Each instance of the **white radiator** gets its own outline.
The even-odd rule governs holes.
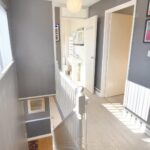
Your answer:
[[[85,104],[86,106],[85,96],[83,92],[84,88],[77,85],[67,76],[62,72],[59,70],[58,63],[56,65],[56,100],[63,116],[63,120],[62,121],[54,130],[54,138],[55,146],[57,150],[61,150],[66,149],[71,150],[84,150],[86,147],[86,109]]]
[[[149,89],[137,84],[130,81],[126,81],[126,86],[124,100],[124,106],[130,110],[141,118],[145,120],[146,121],[147,121],[150,108],[150,89]]]

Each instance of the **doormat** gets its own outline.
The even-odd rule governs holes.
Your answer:
[[[29,147],[29,150],[38,150],[38,141],[32,141],[28,143]]]

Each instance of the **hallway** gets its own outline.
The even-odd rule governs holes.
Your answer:
[[[150,148],[150,138],[144,134],[139,132],[143,131],[142,130],[142,127],[138,132],[136,124],[132,121],[134,120],[123,116],[122,121],[123,119],[124,123],[119,120],[112,114],[118,114],[118,112],[123,113],[120,111],[122,111],[121,107],[118,102],[119,97],[116,98],[116,104],[114,98],[112,99],[108,99],[100,98],[96,96],[90,96],[89,105],[88,103],[87,112],[87,117],[88,115],[87,124],[88,137],[87,141],[88,145],[87,144],[88,150],[149,150]],[[137,130],[130,130],[132,129],[136,128],[135,129]],[[125,124],[131,126],[125,126]],[[111,102],[113,103],[108,103]]]

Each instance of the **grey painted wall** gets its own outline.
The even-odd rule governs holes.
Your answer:
[[[16,62],[17,70],[18,81],[19,91],[19,97],[26,97],[42,95],[55,93],[55,86],[54,63],[53,41],[53,37],[52,10],[52,6],[51,2],[39,0],[11,0],[10,11],[11,25],[12,45]]]
[[[49,98],[45,98],[45,112],[41,112],[32,114],[28,114],[28,112],[27,101],[24,101],[24,109],[25,115],[24,113],[25,119],[26,121],[31,120],[43,118],[50,117],[50,113],[49,102]]]
[[[60,35],[60,40],[56,42],[56,58],[58,62],[60,69],[61,67],[61,37]],[[61,27],[60,20],[60,8],[59,7],[55,7],[55,24],[59,24]],[[60,28],[59,27],[59,29],[60,29]]]
[[[147,44],[143,43],[144,32],[146,16],[147,7],[148,1],[146,0],[137,0],[137,7],[136,12],[135,25],[134,30],[132,47],[130,63],[129,74],[128,79],[131,81],[141,85],[145,87],[150,88],[150,58],[147,57],[147,53],[150,48],[150,44]],[[89,14],[90,16],[97,15],[99,16],[99,22],[98,26],[99,30],[98,33],[98,37],[97,42],[98,40],[97,51],[97,57],[96,64],[97,62],[96,71],[96,75],[95,86],[99,89],[100,89],[101,75],[102,54],[103,40],[104,20],[104,11],[112,7],[116,6],[120,4],[129,1],[127,0],[112,0],[114,1],[106,0],[101,0],[101,1],[91,7],[90,6]],[[150,112],[149,115],[148,123],[150,123]]]
[[[5,75],[0,81],[0,150],[27,150],[27,145],[25,137],[25,130],[23,122],[23,107],[22,103],[18,101],[18,91],[16,75],[16,70],[14,64],[8,71]]]
[[[147,7],[148,1],[146,0],[138,0],[137,7],[136,18],[135,23],[134,36],[132,46],[132,50],[130,64],[129,76],[129,80],[144,86],[145,87],[150,88],[150,58],[147,57],[147,53],[150,48],[150,43],[148,44],[143,43],[144,32],[146,16]]]
[[[45,118],[50,117],[49,99],[48,97],[45,97],[45,112],[34,113],[32,114],[28,114],[28,110],[27,101],[24,101],[24,113],[25,111],[24,116],[26,121],[29,121],[30,119],[31,122],[26,123],[27,135],[28,138],[37,136],[41,135],[48,134],[51,132],[50,127],[50,119],[46,119],[37,121],[32,121],[36,119],[41,119]]]
[[[130,64],[130,68],[128,80],[129,78],[129,80],[144,86],[150,88],[150,58],[147,57],[147,52],[150,47],[150,44],[144,44],[143,41],[144,32],[146,16],[146,13],[148,1],[146,0],[137,0],[137,8],[136,12],[135,25],[133,38],[132,49]],[[97,63],[96,70],[96,75],[95,86],[99,89],[100,89],[101,77],[102,52],[103,42],[104,21],[104,14],[105,10],[109,9],[113,7],[129,1],[130,0],[112,0],[114,1],[106,0],[101,0],[101,1],[92,6],[89,10],[89,14],[90,16],[97,15],[99,16],[99,22],[98,26],[99,30],[98,33],[98,37],[97,41],[98,41],[97,50],[97,54],[96,65]]]
[[[49,134],[51,133],[50,120],[48,119],[44,120],[38,121],[35,122],[29,123],[26,124],[27,132],[27,137],[29,138],[38,136],[42,135]]]
[[[95,4],[89,8],[89,16],[92,17],[90,16],[98,15],[98,30],[97,41],[97,45],[96,62],[96,66],[95,83],[95,87],[99,89],[100,89],[101,81],[101,77],[102,61],[102,57],[103,51],[102,53],[103,47],[103,42],[104,26],[104,18],[105,10],[109,9],[118,5],[126,2],[130,0],[102,0],[101,1]]]

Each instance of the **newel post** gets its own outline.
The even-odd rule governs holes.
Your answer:
[[[79,87],[76,91],[76,112],[79,116],[80,114],[82,118],[82,116],[85,112],[85,97],[84,92],[83,94],[84,88],[83,87]]]
[[[76,113],[78,117],[80,120],[80,126],[79,133],[81,138],[80,145],[80,150],[86,150],[86,147],[87,143],[86,145],[87,130],[87,125],[86,118],[87,120],[86,115],[86,101],[85,96],[83,92],[84,92],[84,88],[83,87],[79,87],[76,92],[76,106],[75,110],[76,108]]]

